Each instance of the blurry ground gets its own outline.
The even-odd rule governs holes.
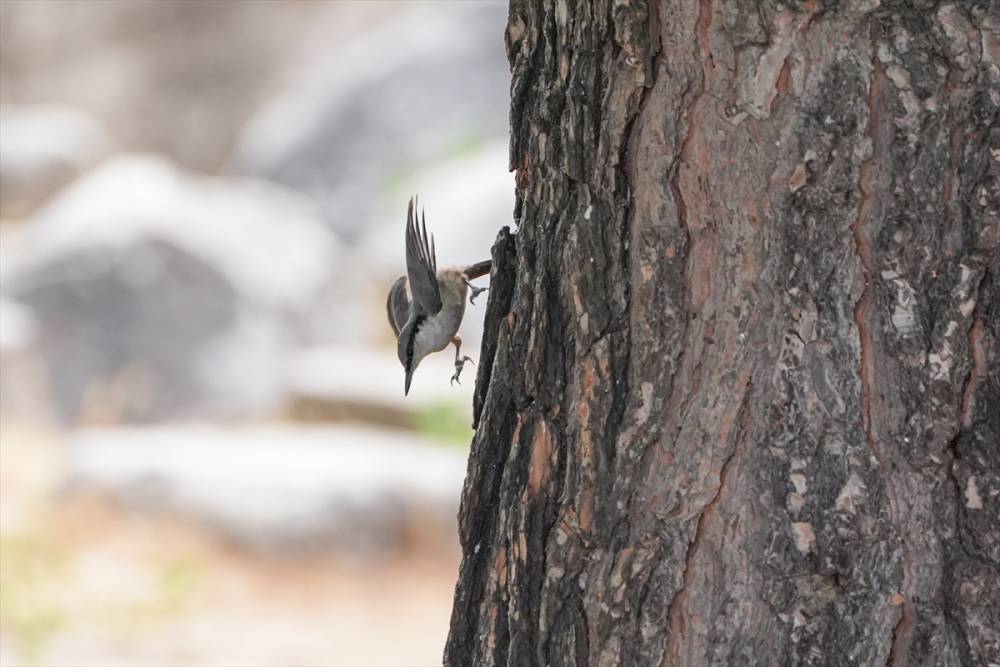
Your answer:
[[[422,362],[408,397],[385,313],[385,290],[402,270],[406,199],[419,192],[442,266],[484,260],[500,225],[511,224],[512,180],[507,168],[508,67],[503,50],[506,2],[244,2],[3,0],[0,14],[0,665],[440,665],[458,564],[456,515],[470,437],[473,366],[453,388],[451,350]],[[478,360],[483,303],[466,311],[463,352]]]
[[[7,665],[234,665],[439,665],[450,609],[459,553],[454,540],[426,539],[417,520],[411,527],[406,544],[392,554],[376,556],[315,550],[265,553],[245,550],[187,516],[133,511],[97,492],[60,498],[58,464],[64,445],[54,433],[5,422],[0,473],[0,584],[3,588],[0,663]]]

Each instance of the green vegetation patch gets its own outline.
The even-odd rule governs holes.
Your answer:
[[[19,640],[28,662],[37,663],[45,643],[65,622],[63,615],[52,598],[51,588],[66,574],[69,558],[65,551],[36,537],[24,535],[12,536],[0,536],[0,625],[10,630]]]
[[[415,429],[424,435],[437,440],[451,444],[460,445],[465,448],[469,447],[474,432],[471,426],[471,418],[461,404],[443,401],[433,403],[422,409],[415,415],[414,422]]]

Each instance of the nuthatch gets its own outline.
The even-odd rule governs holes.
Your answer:
[[[413,374],[422,359],[431,353],[443,350],[450,344],[455,344],[455,373],[451,379],[452,383],[457,382],[465,363],[472,359],[460,356],[461,338],[456,334],[464,315],[466,291],[471,288],[470,304],[485,288],[474,287],[469,281],[490,273],[491,261],[487,260],[461,268],[449,268],[437,271],[433,235],[428,242],[425,218],[422,214],[419,226],[415,209],[415,199],[411,198],[408,207],[406,233],[406,258],[407,274],[398,278],[389,290],[387,301],[388,320],[398,338],[398,357],[405,370],[404,394],[408,394]]]

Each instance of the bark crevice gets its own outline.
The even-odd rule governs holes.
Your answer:
[[[748,430],[748,409],[752,393],[747,384],[744,388],[744,393],[737,417],[738,428],[732,450],[723,462],[720,469],[718,486],[713,495],[703,507],[697,518],[693,535],[686,548],[684,559],[684,568],[681,576],[682,584],[675,593],[667,607],[667,642],[664,654],[664,667],[670,664],[670,659],[679,665],[678,643],[684,635],[683,606],[686,593],[690,586],[695,555],[702,544],[702,537],[706,523],[724,494],[730,469],[741,453]]]
[[[871,71],[866,102],[868,137],[871,143],[870,153],[859,165],[859,199],[857,216],[851,226],[862,271],[863,288],[854,308],[854,318],[857,329],[860,355],[859,365],[862,432],[883,474],[890,511],[893,517],[900,518],[898,501],[894,487],[893,472],[881,443],[874,421],[878,410],[876,406],[876,375],[875,344],[872,337],[870,317],[874,299],[874,284],[876,273],[871,242],[865,230],[865,222],[872,218],[872,197],[878,194],[876,170],[882,167],[884,146],[879,135],[881,93],[888,81],[875,51],[877,47],[873,39],[872,46]],[[899,667],[906,664],[910,635],[914,620],[913,603],[909,592],[910,558],[905,540],[901,540],[903,567],[901,591],[903,598],[900,616],[893,628],[889,642],[890,648],[886,664],[892,667]]]
[[[961,431],[971,428],[975,407],[975,395],[980,378],[985,378],[987,373],[987,362],[986,353],[982,343],[984,332],[984,325],[979,306],[979,291],[990,270],[986,268],[973,293],[976,302],[971,319],[972,323],[967,332],[967,344],[969,349],[970,363],[970,368],[963,382],[959,407],[959,422]]]

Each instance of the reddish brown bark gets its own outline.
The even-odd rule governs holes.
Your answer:
[[[512,68],[511,167],[517,169],[517,234],[499,238],[476,399],[477,426],[460,517],[463,558],[445,661],[450,665],[606,665],[863,664],[954,665],[1000,663],[1000,528],[1000,278],[1000,38],[1000,16],[989,2],[673,0],[624,2],[512,0],[506,38]]]

